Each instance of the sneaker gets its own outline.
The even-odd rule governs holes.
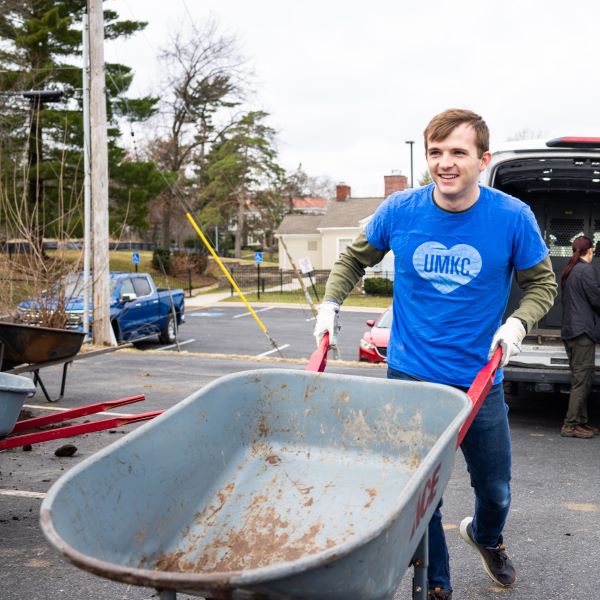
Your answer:
[[[587,424],[579,424],[579,428],[580,427],[586,430],[590,431],[595,435],[596,435],[600,432],[599,428],[592,426],[586,423]]]
[[[428,590],[428,598],[436,599],[441,600],[452,600],[452,590],[445,588],[436,587],[432,590]]]
[[[594,437],[594,433],[589,429],[579,424],[575,425],[565,425],[561,428],[560,435],[563,437],[573,437],[583,439],[589,439]]]
[[[481,557],[483,565],[487,573],[493,581],[502,586],[507,586],[515,582],[516,576],[514,566],[505,551],[504,545],[501,541],[497,547],[487,547],[476,542],[473,537],[472,532],[472,517],[466,517],[460,524],[460,536],[475,549]]]

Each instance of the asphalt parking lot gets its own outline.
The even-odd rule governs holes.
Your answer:
[[[311,312],[306,308],[289,308],[278,306],[260,306],[255,308],[255,313],[277,345],[277,349],[273,348],[269,340],[248,310],[241,303],[233,305],[222,303],[215,306],[190,310],[186,310],[186,322],[179,328],[179,348],[185,351],[224,354],[236,354],[252,356],[267,356],[289,358],[307,358],[315,348],[315,342],[313,337],[314,319]],[[338,343],[340,358],[344,360],[358,360],[359,340],[367,329],[366,320],[378,318],[382,311],[377,309],[350,310],[343,307],[341,315],[341,329]],[[154,338],[137,344],[139,349],[155,349],[159,347]],[[178,348],[174,345],[168,348],[175,352]]]
[[[470,513],[471,493],[463,460],[459,455],[444,498],[444,517],[448,536],[456,599],[498,598],[516,600],[528,598],[591,598],[596,596],[600,561],[600,546],[597,540],[600,527],[600,438],[581,440],[561,438],[558,433],[565,406],[564,396],[511,399],[510,415],[514,447],[513,502],[505,534],[507,548],[518,569],[518,582],[510,589],[499,589],[490,582],[473,552],[458,536],[458,523]],[[131,426],[112,433],[106,431],[73,438],[79,451],[71,458],[57,458],[53,451],[66,442],[59,440],[37,445],[28,453],[19,448],[0,452],[0,556],[0,588],[2,600],[79,600],[83,598],[140,600],[157,596],[153,590],[112,582],[84,572],[67,563],[48,545],[39,528],[37,515],[43,495],[59,477],[83,459],[127,434]],[[129,413],[169,408],[208,383],[228,373],[267,367],[303,369],[304,363],[278,360],[237,358],[230,360],[189,352],[181,353],[148,348],[142,350],[123,350],[75,362],[71,367],[64,399],[56,405],[47,403],[39,392],[26,404],[32,415],[137,394],[145,394],[147,400],[119,411]],[[327,372],[385,378],[385,368],[340,364],[330,361]],[[56,389],[60,380],[60,368],[51,368],[43,372],[44,381],[50,389]],[[410,577],[407,573],[395,598],[410,598]],[[600,420],[600,403],[595,399],[590,417]],[[106,523],[106,527],[118,527],[120,523]]]

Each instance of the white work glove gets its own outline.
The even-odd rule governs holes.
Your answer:
[[[337,337],[341,327],[339,323],[339,306],[336,302],[325,301],[320,305],[316,319],[315,327],[313,334],[316,340],[317,347],[319,347],[326,332],[329,332],[329,345],[333,348],[337,348]]]
[[[490,360],[499,344],[502,349],[502,358],[499,365],[502,369],[514,355],[515,357],[521,350],[521,343],[527,332],[520,319],[513,317],[509,317],[506,321],[496,332],[493,337],[488,354],[488,360]]]

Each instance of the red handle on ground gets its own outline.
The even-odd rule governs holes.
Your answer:
[[[145,400],[145,395],[137,395],[116,400],[86,405],[81,407],[64,411],[60,413],[18,421],[12,430],[10,434],[30,429],[33,429],[76,418],[110,410],[110,409],[121,406]]]
[[[324,372],[327,362],[327,354],[329,346],[329,334],[327,331],[324,335],[320,345],[312,354],[308,362],[306,369],[307,371],[320,372]]]
[[[472,402],[472,410],[459,431],[457,449],[462,442],[468,430],[480,409],[493,383],[495,375],[502,357],[502,350],[499,345],[494,354],[486,366],[481,369],[468,390],[467,393]]]
[[[84,434],[109,429],[113,429],[124,425],[152,419],[164,412],[160,410],[135,415],[127,417],[118,417],[68,426],[37,432],[15,436],[0,440],[0,450],[53,440],[68,437],[72,437]]]

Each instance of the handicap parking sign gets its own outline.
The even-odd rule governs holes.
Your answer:
[[[140,263],[140,253],[135,252],[133,253],[132,254],[132,261],[133,265],[139,265]]]
[[[257,264],[261,264],[263,261],[263,252],[255,252],[255,261]]]

